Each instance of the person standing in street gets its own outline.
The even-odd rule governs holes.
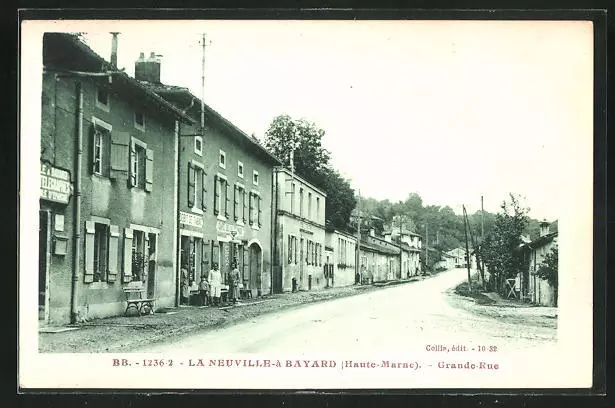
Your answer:
[[[199,284],[199,292],[201,303],[202,306],[206,306],[210,303],[208,294],[209,292],[209,284],[207,280],[207,275],[206,277],[204,273],[201,278],[201,282]]]
[[[229,289],[230,298],[233,303],[236,303],[239,297],[240,272],[239,271],[236,263],[233,263],[231,267],[232,269],[230,274]]]
[[[188,265],[184,264],[181,269],[181,304],[188,305],[189,303],[190,292],[188,278]]]
[[[209,283],[210,287],[210,296],[212,297],[214,306],[220,306],[221,287],[222,281],[221,273],[218,268],[218,263],[214,262],[212,265],[212,269],[209,271],[208,278]]]

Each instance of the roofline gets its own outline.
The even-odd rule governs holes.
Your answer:
[[[99,55],[83,41],[74,34],[62,32],[50,32],[49,34],[63,38],[70,42],[83,52],[98,60],[104,66],[115,69],[114,75],[116,75],[126,81],[130,85],[147,95],[153,98],[155,102],[168,109],[176,116],[184,120],[188,123],[196,123],[193,119],[152,91],[140,84],[136,79],[131,77],[123,71],[118,70],[117,67],[112,64]]]
[[[325,197],[327,196],[326,192],[325,192],[321,189],[315,186],[311,183],[307,181],[302,177],[298,176],[296,172],[291,172],[290,170],[283,166],[278,166],[274,167],[274,172],[277,172],[282,171],[290,175],[291,175],[292,173],[293,177],[297,178],[302,182],[310,187],[320,193]]]
[[[212,114],[234,131],[238,133],[258,148],[277,164],[282,165],[282,161],[276,156],[259,143],[255,141],[248,135],[234,124],[208,105],[203,102],[203,106]],[[195,100],[198,104],[202,103],[201,99],[192,93],[188,88],[176,87],[176,89],[162,89],[159,91],[151,91],[153,92],[163,94],[167,93],[172,94],[186,94]],[[154,86],[157,84],[151,84]],[[196,123],[195,119],[194,123]]]

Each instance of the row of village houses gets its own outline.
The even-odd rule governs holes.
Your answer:
[[[557,225],[557,221],[550,223],[545,220],[540,223],[539,237],[532,240],[527,236],[521,236],[521,243],[516,250],[522,253],[525,267],[517,274],[516,278],[511,279],[505,293],[508,298],[534,303],[538,305],[549,306],[557,306],[557,289],[545,279],[539,277],[536,273],[547,255],[554,248],[558,248],[558,231],[551,231],[551,224]],[[430,252],[439,259],[434,265],[434,270],[446,270],[456,268],[467,268],[466,248],[456,248],[449,251],[440,253],[430,248]],[[469,248],[469,260],[471,268],[476,268],[476,258],[472,248]],[[486,276],[490,275],[487,270]]]
[[[137,283],[155,303],[155,309],[179,306],[181,269],[187,269],[192,286],[217,262],[225,280],[233,263],[237,263],[245,289],[255,296],[294,290],[309,290],[372,281],[397,279],[418,274],[421,237],[409,231],[390,232],[379,238],[373,231],[361,237],[325,226],[326,194],[282,165],[269,151],[201,101],[187,89],[160,83],[161,61],[153,54],[148,57],[142,54],[136,61],[134,78],[117,69],[117,36],[113,37],[110,61],[105,61],[75,35],[63,33],[45,33],[43,43],[40,218],[39,241],[39,319],[52,325],[123,314],[126,306],[124,287]],[[200,126],[201,105],[206,118],[204,132]]]

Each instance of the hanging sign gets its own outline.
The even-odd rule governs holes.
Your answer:
[[[41,200],[42,199],[64,204],[68,204],[69,201],[72,194],[72,186],[69,172],[65,170],[53,167],[45,163],[41,163],[40,178],[41,176],[40,193]]]

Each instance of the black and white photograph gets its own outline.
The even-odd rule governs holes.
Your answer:
[[[272,389],[586,388],[592,385],[594,31],[591,21],[400,20],[33,20],[21,22],[21,165],[19,319],[20,386],[25,388]]]

